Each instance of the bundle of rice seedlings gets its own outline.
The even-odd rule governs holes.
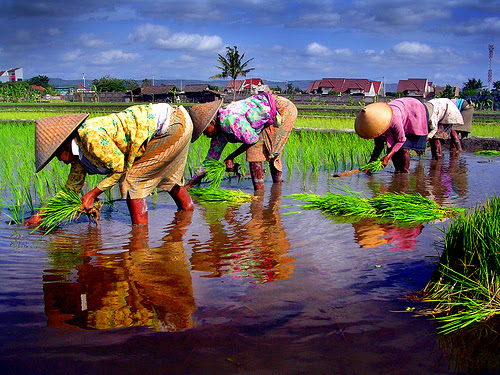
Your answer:
[[[64,188],[53,197],[47,200],[40,213],[42,218],[42,223],[36,228],[41,228],[46,229],[46,234],[50,232],[57,227],[63,224],[67,224],[71,221],[78,219],[83,213],[87,214],[90,220],[96,222],[100,219],[101,202],[95,201],[93,210],[90,214],[80,209],[82,204],[80,196],[77,192]]]
[[[433,277],[426,286],[424,290],[424,301],[434,303],[435,307],[429,311],[421,312],[422,314],[436,316],[442,324],[440,328],[442,333],[450,333],[469,326],[476,322],[482,322],[500,314],[500,251],[500,199],[496,196],[481,207],[477,207],[471,214],[458,216],[444,233],[444,239],[439,245],[443,249],[439,264]]]
[[[202,201],[209,202],[226,202],[230,203],[239,204],[246,203],[254,199],[255,197],[240,190],[235,190],[221,189],[210,187],[200,187],[198,188],[193,188],[189,189],[189,193],[193,196]]]
[[[377,160],[360,167],[359,170],[364,171],[368,171],[366,172],[373,173],[381,170],[385,167],[384,166],[381,160]]]
[[[375,218],[408,224],[414,224],[423,223],[452,216],[463,210],[455,208],[443,208],[436,203],[418,194],[386,193],[370,199],[361,196],[353,192],[347,191],[348,195],[328,193],[325,196],[313,194],[295,194],[286,196],[297,200],[303,200],[309,203],[302,205],[297,205],[305,209],[319,209],[336,216],[356,216],[360,218]]]
[[[335,216],[366,217],[375,217],[376,213],[373,207],[368,202],[366,199],[353,194],[343,195],[345,194],[334,194],[329,192],[325,195],[309,194],[293,194],[286,196],[296,200],[302,200],[308,202],[307,204],[299,206],[305,209],[319,209]]]
[[[206,174],[204,178],[205,181],[210,181],[209,186],[213,188],[219,188],[220,185],[224,177],[224,174],[226,170],[226,166],[224,162],[209,158],[203,162],[204,169],[205,167]]]
[[[462,209],[452,208],[445,208],[440,206],[435,202],[418,194],[394,193],[386,193],[369,199],[369,203],[373,206],[380,218],[388,219],[392,221],[404,223],[420,223],[432,221],[456,215]]]
[[[480,150],[475,152],[476,154],[486,156],[500,156],[500,151],[496,150]]]

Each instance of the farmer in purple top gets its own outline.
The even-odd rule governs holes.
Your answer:
[[[288,99],[265,92],[232,103],[221,109],[222,101],[196,105],[191,108],[190,113],[194,126],[192,141],[196,140],[202,133],[211,139],[210,147],[207,158],[219,160],[227,143],[242,143],[242,145],[224,159],[228,171],[234,171],[234,158],[246,151],[246,159],[249,163],[254,190],[264,190],[264,173],[262,162],[268,161],[271,174],[274,183],[282,183],[282,174],[281,153],[292,129],[297,115],[297,110],[294,104]],[[204,168],[200,168],[185,186],[189,188],[200,182],[206,174]]]
[[[370,159],[370,162],[377,160],[383,150],[385,142],[387,144],[388,153],[380,160],[386,166],[392,158],[396,173],[408,173],[410,164],[409,149],[420,151],[425,151],[428,132],[427,108],[420,101],[414,98],[402,98],[391,101],[389,104],[381,102],[372,103],[363,108],[358,115],[355,122],[355,131],[362,138],[375,140],[375,146]]]

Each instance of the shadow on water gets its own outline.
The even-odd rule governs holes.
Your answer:
[[[417,192],[443,205],[472,209],[494,193],[500,180],[498,159],[490,159],[466,153],[434,162],[424,158],[412,160],[412,172],[407,175],[397,175],[388,170],[371,175],[357,174],[335,182],[325,171],[310,176],[288,174],[284,185],[269,185],[250,203],[239,206],[197,203],[194,212],[177,212],[167,194],[159,194],[157,202],[150,202],[150,228],[129,226],[123,219],[125,207],[118,204],[103,213],[104,219],[97,227],[81,220],[44,236],[18,226],[0,225],[0,365],[7,374],[128,373],[216,374],[229,373],[268,374],[280,373],[357,374],[475,374],[500,373],[497,351],[499,336],[487,328],[444,336],[437,334],[436,321],[411,314],[412,309],[426,307],[407,297],[423,289],[434,269],[438,254],[436,244],[450,220],[405,227],[371,220],[339,221],[315,210],[283,216],[296,210],[287,194],[312,191],[321,195],[343,184],[367,196],[390,191]],[[251,181],[230,182],[225,187],[251,191]]]

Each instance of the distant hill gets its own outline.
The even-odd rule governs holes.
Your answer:
[[[177,79],[175,80],[155,80],[155,86],[164,85],[174,85],[180,89],[189,84],[202,84],[206,83],[212,86],[217,86],[221,88],[225,87],[229,81],[227,80],[213,80],[209,79],[205,80],[191,80]],[[292,83],[293,87],[297,87],[301,90],[305,91],[308,87],[311,81],[311,80],[270,81],[264,80],[264,83],[271,87],[279,87],[282,89],[286,88],[287,83]],[[67,80],[59,78],[50,78],[49,83],[56,87],[83,84],[83,79],[75,80]],[[393,84],[386,84],[385,92],[395,92],[397,87],[397,83]],[[93,79],[86,79],[86,87],[89,88]],[[140,85],[142,82],[136,82]],[[238,79],[244,79],[243,77]]]

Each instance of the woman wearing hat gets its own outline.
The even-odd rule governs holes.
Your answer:
[[[192,141],[193,143],[202,133],[212,139],[207,157],[218,161],[227,143],[243,143],[240,147],[226,157],[224,161],[229,172],[234,170],[234,158],[246,151],[246,159],[249,163],[252,181],[255,190],[264,190],[264,172],[262,162],[268,160],[273,182],[278,183],[282,182],[282,174],[281,153],[292,129],[297,115],[297,109],[293,103],[284,97],[274,96],[267,92],[251,96],[246,99],[234,102],[221,109],[222,101],[207,103],[194,106],[189,110],[194,126]],[[205,170],[200,168],[185,187],[189,188],[200,182],[205,175]]]
[[[66,184],[66,188],[79,192],[84,186],[86,174],[101,174],[106,176],[98,185],[82,197],[82,208],[89,213],[97,196],[119,183],[122,198],[126,200],[133,224],[148,224],[147,204],[145,198],[156,188],[168,191],[179,209],[188,210],[194,208],[189,194],[182,185],[182,179],[193,128],[191,120],[186,110],[181,106],[171,106],[167,104],[134,105],[121,112],[87,120],[88,114],[58,116],[37,120],[35,131],[36,173],[40,171],[55,157],[72,166]],[[41,219],[39,211],[27,221],[26,225],[40,224]]]
[[[474,110],[474,105],[470,102],[466,100],[462,99],[450,99],[456,105],[460,112],[462,116],[463,120],[463,125],[459,124],[453,125],[451,133],[452,137],[456,141],[451,143],[451,149],[453,150],[455,145],[458,143],[457,150],[461,152],[461,139],[466,138],[471,131],[472,121]]]
[[[442,156],[442,147],[441,143],[443,140],[450,139],[450,149],[461,151],[461,143],[455,128],[460,129],[464,126],[464,120],[460,111],[456,103],[447,98],[437,98],[429,100],[426,104],[429,109],[429,140],[431,149],[432,159],[436,160],[440,160]]]
[[[392,157],[396,173],[408,173],[410,161],[409,150],[424,151],[425,149],[428,132],[427,115],[426,107],[417,99],[413,98],[401,98],[391,101],[389,104],[381,102],[372,103],[363,108],[358,115],[355,121],[355,131],[362,138],[375,140],[375,146],[370,159],[370,162],[377,160],[384,148],[386,142],[388,151],[381,161],[386,167]]]

